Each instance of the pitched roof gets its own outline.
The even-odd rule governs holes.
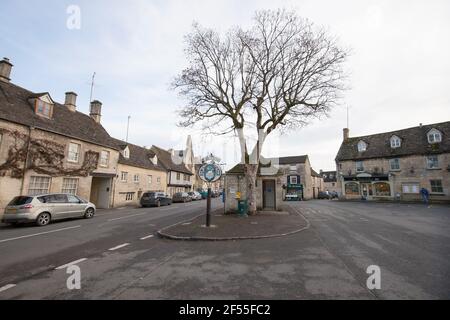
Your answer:
[[[446,122],[420,126],[406,129],[383,133],[358,137],[353,137],[343,141],[336,157],[336,161],[351,160],[360,160],[373,158],[398,157],[413,155],[421,155],[433,153],[446,153],[450,152],[450,121]],[[434,128],[438,130],[442,133],[442,143],[432,144],[428,143],[427,133]],[[390,138],[395,135],[401,139],[401,146],[398,148],[391,148],[390,143]],[[362,139],[367,145],[367,150],[363,152],[358,152],[357,145]]]
[[[123,150],[127,147],[129,148],[130,154],[128,159],[124,157],[121,152],[119,158],[119,163],[122,164],[151,170],[166,171],[164,167],[160,164],[159,159],[156,165],[150,160],[156,155],[153,151],[147,149],[124,141],[112,138],[113,141],[119,150]]]
[[[322,178],[322,176],[315,171],[315,170],[311,168],[311,176],[319,178]]]
[[[193,175],[192,173],[183,163],[179,164],[174,163],[172,159],[172,154],[168,151],[163,149],[156,146],[152,146],[150,150],[155,153],[158,157],[158,161],[161,162],[162,167],[167,170],[184,173],[186,174]]]
[[[238,164],[236,165],[225,173],[227,175],[243,175],[244,173],[244,165],[242,164]],[[264,167],[270,167],[267,165],[260,164],[259,168],[258,169],[258,175],[262,174],[261,173],[261,168]],[[281,175],[283,174],[281,169],[278,169],[276,174],[274,175]]]
[[[280,165],[297,164],[301,164],[305,163],[308,158],[308,155],[302,155],[300,156],[293,156],[283,157],[279,157],[279,163]]]
[[[324,182],[337,182],[336,173],[337,175],[336,171],[322,171],[321,174],[324,180]]]
[[[111,140],[109,135],[102,125],[98,124],[89,116],[78,111],[72,112],[64,105],[56,103],[53,106],[53,113],[52,120],[36,115],[29,101],[30,98],[42,97],[43,93],[34,93],[11,83],[8,83],[0,81],[0,119],[66,136],[95,144],[104,146],[116,149]]]

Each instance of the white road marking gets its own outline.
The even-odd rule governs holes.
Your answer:
[[[150,236],[146,236],[139,239],[141,240],[145,240],[151,238],[155,237],[153,236],[155,235],[148,235]]]
[[[83,258],[78,260],[77,260],[55,268],[55,270],[59,270],[64,269],[72,265],[75,265],[84,261],[88,259],[87,258]]]
[[[189,222],[181,224],[185,226],[187,225],[190,225],[191,223],[192,222]]]
[[[130,245],[129,243],[125,243],[125,244],[120,245],[109,249],[109,251],[114,251],[120,249],[129,245]]]
[[[6,239],[0,240],[0,243],[10,241],[26,238],[42,235],[51,233],[63,231],[67,230],[81,227],[81,225],[77,225],[79,226],[74,226],[60,229],[52,230],[50,231],[33,234],[22,236]]]
[[[2,292],[12,288],[16,286],[16,284],[10,284],[6,285],[0,288],[0,292]]]
[[[137,216],[139,216],[144,215],[149,213],[147,212],[143,212],[145,213],[142,213],[131,215],[126,216],[112,219],[108,219],[109,222],[114,221],[125,219]]]

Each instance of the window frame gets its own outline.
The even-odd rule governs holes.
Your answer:
[[[52,179],[51,177],[41,176],[31,176],[28,185],[28,190],[27,192],[29,196],[34,196],[42,194],[47,194],[50,192]],[[34,188],[31,188],[33,180],[37,180],[35,179],[46,179],[44,180],[48,181],[48,185],[46,189],[42,188],[37,188],[36,185],[36,181],[34,182],[35,186]],[[42,190],[38,192],[32,192],[29,190]],[[43,185],[42,182],[40,182],[41,186]]]
[[[128,192],[126,193],[125,194],[125,201],[130,202],[128,201],[132,201],[134,200],[134,196],[135,192]]]
[[[383,181],[373,182],[373,187],[374,195],[378,197],[390,197],[392,193],[391,186],[389,183]],[[377,187],[381,185],[384,185],[388,187],[389,193],[390,194],[379,194],[377,188]]]
[[[420,183],[410,182],[412,183],[402,183],[402,194],[420,194]],[[409,187],[408,188],[407,192],[405,192],[405,187]],[[416,187],[416,192],[414,192],[414,188],[412,187]]]
[[[77,178],[63,178],[63,180],[61,188],[61,193],[74,195],[78,195],[77,194],[79,183],[79,179]],[[73,182],[74,180],[75,184],[74,185],[72,184],[71,186],[72,188],[65,187],[65,182],[69,181],[69,180]],[[74,190],[74,192],[70,192],[66,190]],[[75,186],[74,188],[72,187]]]
[[[290,185],[297,185],[298,183],[298,177],[296,176],[290,176],[289,178],[290,182],[289,180]],[[294,184],[293,179],[295,179],[295,183]]]
[[[147,175],[147,180],[149,185],[151,185],[153,182],[153,176],[151,175]]]
[[[128,172],[124,171],[121,171],[121,180],[119,181],[123,182],[127,182],[128,180]]]
[[[401,169],[400,163],[400,159],[398,158],[391,158],[393,159],[389,159],[389,165],[390,171],[400,171]],[[392,165],[394,160],[395,161],[398,163],[398,167],[394,168],[393,167]]]
[[[363,152],[367,151],[367,145],[368,147],[367,143],[366,143],[362,140],[360,140],[357,145],[357,148],[358,152]]]
[[[401,139],[397,136],[392,136],[390,140],[390,144],[392,149],[400,148],[401,146]]]
[[[436,169],[440,169],[439,162],[439,156],[436,154],[432,155],[427,155],[426,158],[426,168],[430,170]],[[436,159],[436,161],[430,162],[430,158],[432,157],[435,157]],[[435,166],[430,166],[430,163],[434,163],[437,165]]]
[[[81,148],[81,144],[74,142],[69,142],[67,158],[67,161],[71,163],[78,163],[80,162]],[[76,152],[77,157],[76,160],[72,159],[71,158],[71,154],[73,154],[73,152],[71,150],[71,146],[73,146],[73,145],[77,146],[77,154]]]
[[[102,167],[107,168],[109,167],[110,155],[110,151],[104,150],[102,150],[100,154],[100,158],[99,165]],[[106,160],[106,164],[103,163],[104,158],[103,155],[105,154],[107,155]]]
[[[443,188],[442,179],[430,179],[430,187],[431,193],[438,194],[443,194],[444,192]],[[433,188],[437,188],[435,187],[439,188],[440,191],[434,191]],[[438,182],[438,186],[434,185],[433,186],[433,181],[434,183]]]
[[[442,134],[439,130],[432,128],[427,134],[427,139],[430,144],[441,143],[442,141]],[[439,137],[439,139],[436,139],[436,137]],[[433,137],[431,140],[430,137]]]
[[[355,182],[346,182],[344,186],[344,191],[345,195],[350,195],[359,196],[361,191],[360,184],[359,184]],[[352,191],[351,193],[347,192],[348,190],[347,186],[351,186],[349,185],[355,186],[357,187],[357,191],[353,190],[350,191]]]
[[[35,102],[35,114],[40,115],[38,116],[44,117],[50,119],[52,118],[53,110],[53,105],[40,99],[36,99]],[[39,103],[41,103],[44,111],[46,108],[44,107],[48,107],[48,115],[42,112],[39,112]]]
[[[356,172],[363,172],[365,171],[364,166],[364,162],[362,161],[357,161],[355,162],[356,168]],[[361,167],[358,167],[358,164],[361,164]],[[359,170],[360,169],[362,170]]]
[[[138,174],[134,174],[133,177],[133,182],[135,183],[139,183],[140,181],[140,175]]]

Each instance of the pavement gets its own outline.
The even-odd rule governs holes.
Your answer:
[[[211,213],[211,220],[210,227],[206,227],[206,222],[205,215],[203,214],[193,219],[181,222],[158,231],[158,235],[162,237],[174,240],[188,240],[221,241],[244,240],[254,239],[271,238],[291,235],[305,230],[310,227],[308,221],[303,217],[299,211],[294,208],[289,206],[285,206],[286,211],[264,211],[252,216],[241,216],[237,214],[222,214],[222,210]]]
[[[0,299],[314,299],[450,299],[450,206],[436,206],[430,208],[412,204],[351,203],[336,201],[319,200],[286,204],[301,212],[311,224],[309,229],[288,236],[266,239],[216,242],[194,241],[173,241],[155,236],[157,230],[198,216],[206,205],[204,201],[190,204],[181,204],[171,207],[120,210],[108,212],[91,220],[75,220],[59,222],[46,227],[0,228]],[[81,290],[69,290],[66,285],[69,275],[64,266],[73,262],[81,268]],[[380,266],[381,273],[381,289],[369,289],[366,284],[369,276],[366,269],[372,265]],[[222,204],[215,199],[213,209],[220,209]]]

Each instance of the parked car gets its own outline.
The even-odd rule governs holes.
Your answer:
[[[180,193],[175,193],[172,199],[173,204],[174,203],[181,202],[185,203],[187,202],[191,202],[192,200],[188,193],[184,192],[178,192]]]
[[[79,218],[83,217],[89,219],[95,216],[96,206],[92,203],[71,194],[45,194],[36,196],[17,196],[6,206],[2,222],[15,225],[21,223],[34,222],[39,226],[44,226],[55,220],[71,218]]]
[[[206,190],[201,190],[203,191],[199,192],[201,194],[202,198],[203,199],[207,199],[208,193]]]
[[[142,196],[140,200],[141,207],[145,207],[154,206],[158,207],[166,205],[170,205],[172,204],[172,200],[169,196],[162,192],[147,192],[142,195]]]
[[[190,192],[188,193],[190,197],[191,197],[193,201],[202,200],[202,196],[199,192],[193,191],[195,192]]]
[[[318,197],[316,198],[321,199],[331,199],[331,196],[329,192],[325,191],[325,192],[322,191],[318,193]]]
[[[333,192],[330,192],[331,199],[339,199],[339,194],[335,191],[331,191]]]

